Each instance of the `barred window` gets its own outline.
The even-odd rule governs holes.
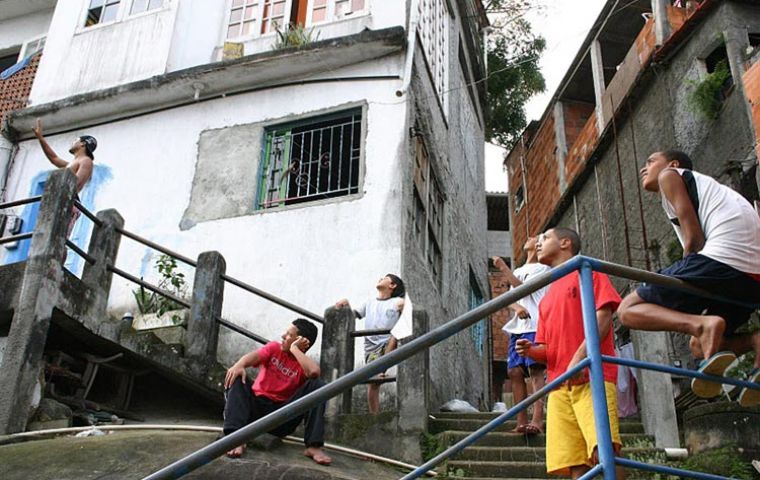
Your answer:
[[[265,143],[257,201],[257,209],[267,209],[359,193],[361,145],[361,110],[357,109],[305,122],[268,129],[265,134]]]
[[[449,15],[445,0],[420,0],[418,8],[420,17],[418,31],[424,51],[434,88],[445,111],[447,106],[447,97],[446,92],[448,85]]]
[[[120,0],[90,0],[90,3],[85,21],[85,27],[93,26],[93,25],[110,22],[116,20],[119,8]]]
[[[432,169],[429,155],[422,136],[416,136],[416,143],[414,181],[413,191],[415,207],[415,233],[421,250],[430,266],[432,273],[440,289],[442,278],[443,257],[442,253],[444,197],[437,179]]]

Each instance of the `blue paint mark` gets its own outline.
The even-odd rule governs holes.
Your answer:
[[[95,198],[102,185],[113,178],[111,169],[104,165],[95,165],[91,179],[88,184],[80,194],[80,201],[89,211],[94,211],[95,205]],[[86,250],[93,224],[87,217],[80,216],[69,239],[81,249]],[[39,210],[39,202],[24,206],[21,215],[23,221],[22,233],[34,231]],[[31,240],[23,240],[14,249],[9,249],[3,261],[6,264],[24,261],[28,258]],[[50,171],[45,171],[37,174],[32,180],[29,196],[42,195]],[[66,269],[80,276],[84,261],[75,253],[69,250],[65,264]]]

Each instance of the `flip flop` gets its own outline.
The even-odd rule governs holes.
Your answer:
[[[711,375],[719,376],[723,376],[728,366],[736,360],[736,355],[732,352],[724,351],[714,354],[709,358],[701,362],[698,372]],[[722,384],[708,381],[703,379],[693,378],[691,382],[691,388],[695,395],[702,398],[712,398],[718,396],[722,391]]]
[[[743,407],[750,407],[760,405],[760,390],[754,390],[747,388],[743,388],[738,398],[739,404]],[[751,373],[747,381],[758,384],[760,384],[760,368],[755,368]]]

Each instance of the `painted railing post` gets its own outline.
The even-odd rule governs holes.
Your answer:
[[[64,275],[63,262],[66,250],[65,244],[68,224],[72,214],[73,199],[76,191],[76,176],[68,169],[62,169],[49,174],[41,202],[25,270],[17,309],[14,314],[0,371],[0,434],[8,434],[23,431],[26,426],[34,389],[37,383],[50,323],[54,308],[58,303]]]
[[[605,480],[615,480],[615,461],[607,403],[601,354],[600,341],[597,321],[595,299],[593,285],[593,273],[591,265],[588,261],[583,261],[580,268],[580,277],[581,299],[587,355],[590,360],[590,378],[595,425],[597,437],[599,459]]]
[[[219,330],[219,324],[216,319],[221,316],[224,293],[224,282],[222,277],[226,269],[226,263],[224,258],[219,252],[209,251],[199,254],[195,271],[191,306],[187,329],[187,347],[186,356],[199,360],[204,365],[216,359]]]
[[[350,307],[340,308],[329,307],[324,314],[324,325],[322,331],[320,366],[324,382],[331,382],[354,370],[354,350],[355,340],[351,333],[355,327],[355,316]],[[332,401],[328,403],[328,415],[346,414],[352,412],[352,391],[348,390],[342,394],[340,402]]]

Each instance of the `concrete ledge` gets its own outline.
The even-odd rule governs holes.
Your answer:
[[[313,42],[303,47],[269,51],[226,61],[197,66],[106,89],[80,94],[11,113],[4,128],[15,141],[32,138],[31,129],[36,118],[43,119],[48,136],[162,110],[183,106],[238,93],[282,85],[285,78],[289,84],[306,83],[305,77],[319,71],[328,71],[401,52],[405,49],[406,33],[401,26],[373,31],[367,30],[354,35]],[[200,83],[205,86],[196,100],[194,86]]]
[[[760,454],[760,407],[744,408],[733,402],[718,402],[693,408],[685,412],[683,418],[684,441],[691,454],[695,454],[733,444],[742,448],[749,454]]]

